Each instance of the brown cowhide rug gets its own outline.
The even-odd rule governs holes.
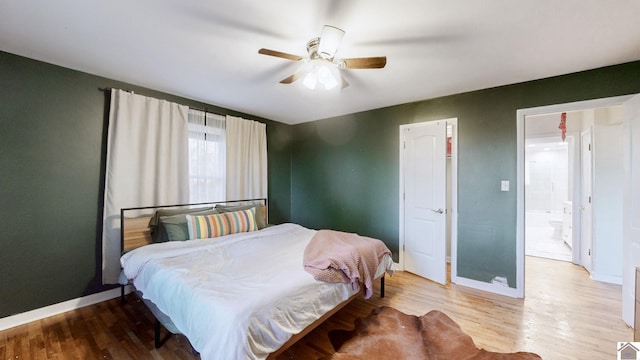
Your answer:
[[[405,314],[391,307],[381,307],[373,310],[368,317],[355,320],[355,330],[351,331],[343,330],[333,330],[329,332],[329,337],[336,353],[322,360],[342,360],[404,359],[427,359],[508,360],[525,360],[542,359],[537,354],[522,352],[508,354],[491,352],[477,348],[471,337],[464,333],[458,324],[442,312],[434,310],[420,317]]]

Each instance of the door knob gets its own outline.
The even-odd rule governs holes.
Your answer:
[[[435,213],[442,214],[444,213],[444,210],[442,209],[436,209],[438,210],[433,209],[431,210]]]

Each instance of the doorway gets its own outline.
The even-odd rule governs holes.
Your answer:
[[[457,118],[409,124],[400,126],[400,157],[399,182],[400,186],[399,225],[400,268],[442,284],[447,284],[447,260],[451,261],[452,277],[455,270],[457,194]]]
[[[566,136],[563,140],[561,135],[548,131],[557,128],[557,116],[552,114],[525,118],[525,255],[563,261],[573,261],[572,245],[572,194],[574,174],[573,169],[573,162],[575,158],[574,136]],[[534,131],[544,129],[542,133]]]
[[[622,154],[622,105],[630,96],[617,97],[519,110],[517,114],[518,157],[517,204],[517,292],[520,298],[524,296],[524,267],[526,242],[529,240],[526,235],[526,214],[527,204],[526,189],[526,125],[526,118],[533,119],[539,116],[555,116],[555,136],[560,133],[558,126],[563,112],[567,113],[568,118],[579,115],[580,121],[574,124],[567,123],[567,140],[571,139],[566,146],[574,151],[573,155],[568,154],[569,165],[567,199],[568,208],[563,210],[563,222],[567,220],[571,227],[567,233],[570,237],[567,242],[571,245],[573,262],[582,265],[586,260],[581,251],[589,255],[592,262],[589,269],[591,279],[617,284],[622,283],[622,181],[623,177]],[[585,131],[590,132],[594,142],[588,147],[592,152],[593,160],[584,160],[581,149],[586,137]],[[590,181],[580,172],[584,170],[583,160],[593,166],[590,172],[593,176]],[[583,226],[592,231],[592,239],[584,235]],[[591,221],[585,212],[590,208],[593,215]],[[581,192],[591,186],[591,194]]]

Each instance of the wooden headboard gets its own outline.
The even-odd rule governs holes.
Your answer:
[[[123,253],[148,244],[152,243],[149,225],[150,220],[157,209],[178,209],[182,208],[186,209],[203,206],[228,205],[247,205],[252,204],[261,205],[262,215],[266,223],[268,223],[268,203],[266,198],[228,201],[187,204],[169,205],[131,208],[121,208],[121,253]]]
[[[122,235],[123,236],[122,243],[122,253],[126,252],[131,250],[151,243],[151,238],[150,229],[148,225],[152,215],[143,216],[134,218],[123,218],[122,223],[123,228]]]

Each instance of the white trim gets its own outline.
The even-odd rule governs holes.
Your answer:
[[[594,108],[621,105],[626,101],[635,95],[626,95],[620,96],[590,100],[561,104],[557,104],[531,108],[517,109],[517,119],[517,193],[516,254],[517,257],[516,266],[516,297],[524,298],[525,285],[524,281],[525,277],[524,226],[524,218],[525,214],[524,205],[524,181],[525,129],[524,122],[526,116],[538,115],[582,110]]]
[[[410,125],[400,125],[399,128],[399,198],[399,241],[398,245],[399,257],[398,269],[404,271],[404,216],[405,218],[404,209],[404,158],[404,139],[403,135],[405,127],[406,129]]]
[[[525,193],[524,189],[525,183],[525,131],[524,120],[526,115],[531,115],[525,110],[517,110],[517,140],[516,193],[516,258],[516,298],[524,298],[524,262],[525,252],[524,245],[525,203],[524,199]]]
[[[14,315],[2,318],[0,318],[0,331],[39,320],[65,312],[78,309],[84,307],[121,296],[121,288],[119,287],[110,290],[70,300],[40,308]],[[126,286],[125,294],[128,294],[131,290],[130,286]]]
[[[591,279],[597,281],[602,282],[619,285],[622,285],[623,281],[623,280],[622,276],[605,275],[601,276],[596,272],[592,273],[591,274]]]
[[[453,118],[451,119],[447,119],[447,123],[452,125],[451,163],[451,181],[450,185],[452,186],[451,193],[451,213],[450,236],[451,245],[450,272],[451,283],[458,283],[462,279],[457,276],[457,260],[458,220],[458,155],[458,118]]]
[[[502,285],[498,284],[484,282],[467,278],[459,277],[457,283],[455,284],[479,290],[501,295],[515,298],[519,297],[517,291],[517,289]]]
[[[457,199],[458,189],[457,182],[458,164],[457,160],[458,128],[458,118],[450,118],[446,119],[436,120],[400,125],[399,128],[399,258],[398,269],[404,271],[404,201],[403,197],[404,191],[404,165],[403,156],[404,152],[403,141],[403,129],[424,126],[434,121],[445,121],[447,125],[452,125],[451,181],[451,183],[446,185],[451,187],[451,257],[446,260],[451,263],[451,282],[456,282],[457,276],[456,268],[457,264]]]

